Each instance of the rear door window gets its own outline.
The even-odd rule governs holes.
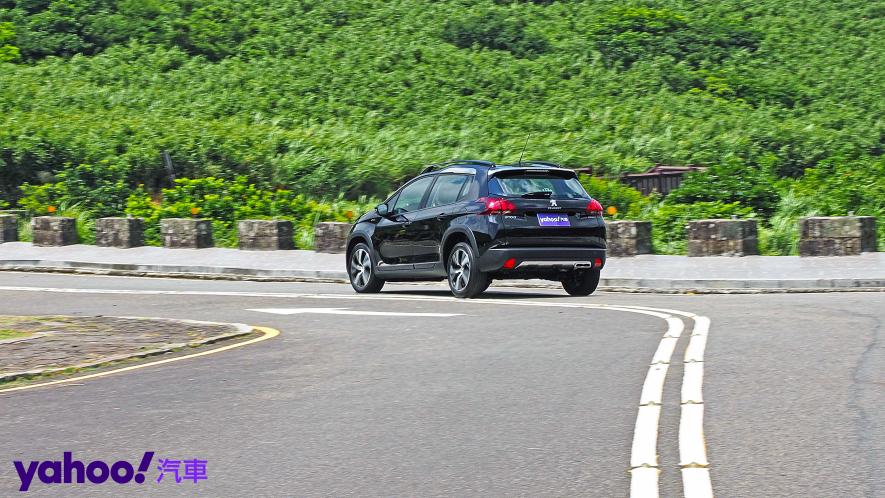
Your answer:
[[[400,214],[415,211],[421,208],[422,201],[428,188],[435,177],[430,176],[419,179],[404,187],[397,198],[393,212],[395,214]]]
[[[464,189],[466,184],[471,177],[469,175],[455,174],[441,174],[438,178],[431,190],[428,200],[427,207],[435,207],[455,203]]]
[[[499,175],[490,179],[488,185],[490,195],[509,197],[540,198],[590,198],[576,177],[566,177],[549,173],[521,172],[513,174]]]

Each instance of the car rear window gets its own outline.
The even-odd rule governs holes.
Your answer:
[[[540,173],[528,172],[494,176],[489,181],[488,186],[490,195],[509,197],[533,197],[556,198],[590,198],[576,177],[568,177],[547,173]]]

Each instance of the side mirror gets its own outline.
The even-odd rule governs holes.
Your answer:
[[[387,205],[388,204],[382,203],[375,207],[376,211],[380,216],[385,217],[389,214],[389,209]]]

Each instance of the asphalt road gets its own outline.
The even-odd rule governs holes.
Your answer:
[[[486,300],[452,301],[441,285],[391,285],[376,300],[358,297],[345,285],[177,280],[0,273],[0,314],[135,315],[247,323],[280,329],[280,337],[218,354],[69,384],[0,395],[0,495],[47,496],[191,495],[218,496],[628,496],[631,456],[640,398],[650,364],[670,330],[662,317],[602,305],[663,308],[707,316],[711,321],[704,357],[703,426],[713,490],[720,497],[799,496],[885,496],[885,341],[885,293],[851,293],[688,296],[605,293],[574,299],[554,290],[492,289]],[[143,485],[48,485],[36,482],[23,494],[12,461],[53,460],[70,450],[78,460],[137,461],[147,449],[158,452],[155,458],[206,459],[209,479],[196,483],[155,482],[157,471],[152,467]],[[681,317],[686,329],[676,343],[664,386],[657,444],[661,496],[683,496],[679,452],[683,355],[696,329],[694,320]],[[403,316],[344,314],[329,311],[450,314],[455,316]],[[323,308],[323,313],[275,314],[250,310]]]

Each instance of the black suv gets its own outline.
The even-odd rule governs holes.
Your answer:
[[[348,273],[353,287],[359,293],[379,292],[386,281],[447,280],[455,297],[473,298],[486,290],[493,279],[520,279],[537,278],[560,281],[568,294],[584,296],[595,291],[606,256],[606,235],[600,203],[589,196],[579,182],[574,171],[549,162],[533,161],[510,165],[497,165],[489,161],[459,160],[427,167],[419,176],[408,182],[372,211],[360,217],[350,232],[346,252]]]

